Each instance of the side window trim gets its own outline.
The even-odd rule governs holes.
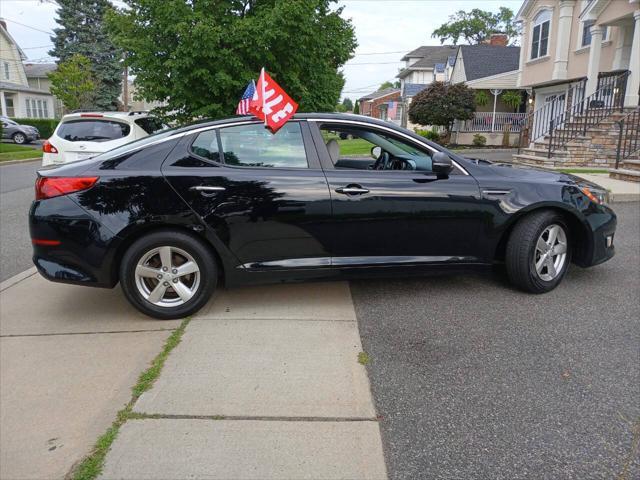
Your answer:
[[[369,128],[383,132],[400,138],[419,149],[424,150],[428,150],[430,154],[438,152],[440,150],[420,142],[400,133],[395,132],[393,129],[382,127],[365,122],[348,120],[349,121],[337,121],[329,119],[313,118],[308,121],[318,153],[320,157],[323,170],[337,170],[331,161],[325,144],[320,131],[320,125],[328,125],[345,126],[354,125],[363,128]],[[469,174],[456,160],[452,159],[453,164],[458,173],[462,175],[469,176]],[[394,172],[400,172],[411,173],[416,171],[392,170],[388,170]]]
[[[221,147],[220,136],[217,130],[219,130],[215,127],[208,130],[200,131],[191,135],[187,145],[187,150],[188,154],[193,156],[205,162],[210,164],[214,167],[220,167],[223,163],[222,153]],[[196,153],[193,149],[193,145],[201,134],[209,132],[213,130],[216,136],[217,143],[218,149],[218,154],[219,162],[202,156]]]

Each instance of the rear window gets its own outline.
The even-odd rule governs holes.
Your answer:
[[[139,126],[148,134],[152,134],[160,131],[168,127],[159,119],[154,117],[146,117],[135,120],[135,123]]]
[[[65,140],[73,142],[84,141],[103,142],[123,138],[130,134],[130,125],[114,121],[104,120],[75,120],[62,123],[57,132],[57,136]]]

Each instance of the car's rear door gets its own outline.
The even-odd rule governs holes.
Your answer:
[[[300,268],[305,269],[330,266],[329,244],[331,239],[328,223],[331,217],[330,193],[305,121],[290,121],[274,135],[259,122],[246,121],[201,130],[187,136],[181,144],[181,149],[176,149],[163,165],[163,174],[179,194],[217,235],[217,236],[239,260],[243,268],[256,270]]]
[[[475,263],[480,261],[481,243],[478,238],[484,214],[479,199],[478,183],[461,168],[457,168],[446,178],[440,178],[429,171],[379,170],[371,169],[375,160],[370,157],[369,147],[362,142],[368,131],[384,137],[409,151],[419,147],[426,157],[413,156],[420,162],[430,164],[429,149],[420,146],[391,129],[360,122],[318,121],[309,123],[328,181],[332,199],[332,227],[337,233],[332,242],[333,266],[343,267],[388,264],[424,264]],[[333,143],[332,154],[327,147],[328,142]],[[336,157],[336,142],[339,146]]]

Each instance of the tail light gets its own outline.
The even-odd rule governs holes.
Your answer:
[[[58,151],[55,146],[52,145],[49,141],[50,140],[45,140],[43,143],[42,148],[44,153],[53,153],[57,155]]]
[[[36,200],[40,200],[69,194],[91,188],[97,181],[100,177],[40,177],[36,180],[35,191]]]

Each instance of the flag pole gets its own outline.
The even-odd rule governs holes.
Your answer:
[[[261,87],[262,107],[262,111],[264,118],[264,125],[267,126],[267,118],[264,110],[265,102],[265,71],[264,67],[262,67],[261,72]]]

